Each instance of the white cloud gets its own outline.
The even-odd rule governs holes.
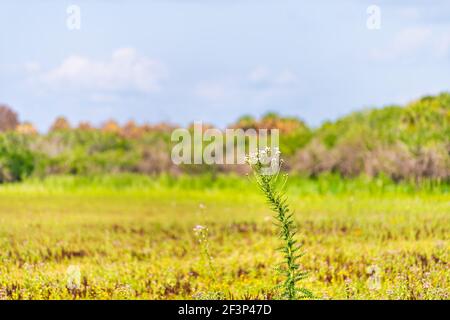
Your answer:
[[[41,69],[41,67],[39,63],[35,62],[28,62],[24,64],[24,68],[25,72],[30,73],[36,73],[40,71]]]
[[[247,75],[243,75],[237,76],[231,79],[225,79],[217,81],[205,82],[199,83],[194,89],[194,94],[198,97],[210,103],[219,104],[232,103],[236,98],[241,103],[246,100],[250,103],[263,104],[274,98],[282,96],[289,93],[294,85],[298,83],[298,77],[294,72],[288,69],[276,72],[272,72],[269,68],[262,66],[258,66],[250,71]]]
[[[377,60],[394,60],[406,56],[410,56],[415,54],[417,50],[424,46],[432,34],[431,29],[427,28],[407,28],[400,31],[394,36],[390,43],[388,43],[386,47],[382,48],[377,48],[371,52],[371,57]]]
[[[407,58],[421,58],[425,57],[440,58],[448,56],[450,52],[450,38],[448,29],[437,30],[429,27],[416,27],[414,28],[407,28],[399,31],[394,36],[384,47],[378,48],[371,51],[370,56],[372,59],[382,61],[394,61]]]
[[[73,55],[68,57],[56,68],[39,74],[39,76],[34,78],[40,84],[53,89],[62,90],[86,90],[99,94],[103,92],[113,92],[120,91],[146,93],[158,92],[161,88],[161,83],[168,75],[166,68],[161,62],[141,55],[133,48],[122,48],[113,52],[110,58],[104,61],[98,61],[85,57],[77,55]]]

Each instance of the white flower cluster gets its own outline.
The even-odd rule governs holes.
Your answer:
[[[208,240],[208,228],[205,226],[200,225],[196,225],[193,229],[195,237],[196,237],[199,242],[199,243],[208,245],[207,244]]]
[[[195,233],[199,233],[206,229],[206,227],[201,225],[196,225],[193,229],[193,230]]]
[[[246,163],[249,165],[260,174],[265,175],[274,175],[278,173],[280,169],[280,165],[283,161],[279,158],[281,153],[278,147],[271,148],[267,147],[262,149],[257,152],[251,153],[246,158]]]
[[[278,147],[275,147],[271,149],[270,147],[266,147],[263,149],[258,150],[260,151],[250,153],[246,158],[246,163],[252,166],[258,164],[267,165],[271,164],[275,161],[278,161],[278,159],[281,153]]]

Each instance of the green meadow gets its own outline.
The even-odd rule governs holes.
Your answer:
[[[275,287],[281,280],[274,268],[280,260],[279,243],[271,212],[253,183],[244,177],[203,175],[195,177],[182,176],[175,178],[164,175],[155,178],[138,175],[125,174],[114,176],[69,177],[50,177],[43,180],[30,179],[20,183],[0,185],[0,299],[259,299],[275,299]],[[362,177],[350,180],[328,175],[316,179],[295,177],[289,179],[287,192],[299,227],[297,236],[306,254],[301,260],[301,268],[310,274],[301,284],[313,292],[316,299],[448,299],[450,286],[449,255],[450,200],[448,183],[393,183],[386,179],[368,179]],[[209,267],[193,230],[198,225],[208,227],[208,240],[214,271]],[[74,269],[79,279],[72,280]]]

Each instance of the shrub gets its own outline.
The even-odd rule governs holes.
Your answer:
[[[32,173],[35,167],[35,163],[36,155],[31,152],[27,144],[26,137],[12,133],[5,135],[0,135],[0,182],[6,182],[19,181],[28,176]]]

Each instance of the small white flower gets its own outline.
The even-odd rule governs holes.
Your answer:
[[[258,157],[258,153],[250,153],[246,158],[246,162],[250,165],[254,165],[258,163],[259,159]]]
[[[81,273],[80,269],[78,265],[71,265],[67,268],[66,272],[67,282],[67,288],[72,289],[76,289],[80,288],[81,284]]]
[[[376,265],[371,265],[366,268],[366,273],[370,275],[375,275],[379,274],[380,270],[380,268]]]
[[[370,276],[367,281],[367,285],[369,289],[370,290],[377,291],[381,289],[381,278],[378,276]]]
[[[207,235],[208,231],[207,227],[200,225],[198,225],[193,228],[193,229],[195,237],[197,238],[200,243],[207,241]]]
[[[380,290],[381,288],[381,277],[380,272],[381,272],[380,268],[376,265],[371,265],[366,268],[366,273],[369,274],[369,278],[367,280],[367,285],[370,290]]]
[[[273,150],[275,155],[280,155],[281,153],[281,152],[278,147],[274,147],[274,149]]]
[[[259,160],[261,163],[262,164],[267,164],[269,161],[269,156],[266,150],[265,149],[261,149],[263,150],[260,150],[259,156]]]
[[[206,230],[206,227],[201,225],[197,225],[192,229],[196,232],[200,232],[204,230],[205,228]]]

